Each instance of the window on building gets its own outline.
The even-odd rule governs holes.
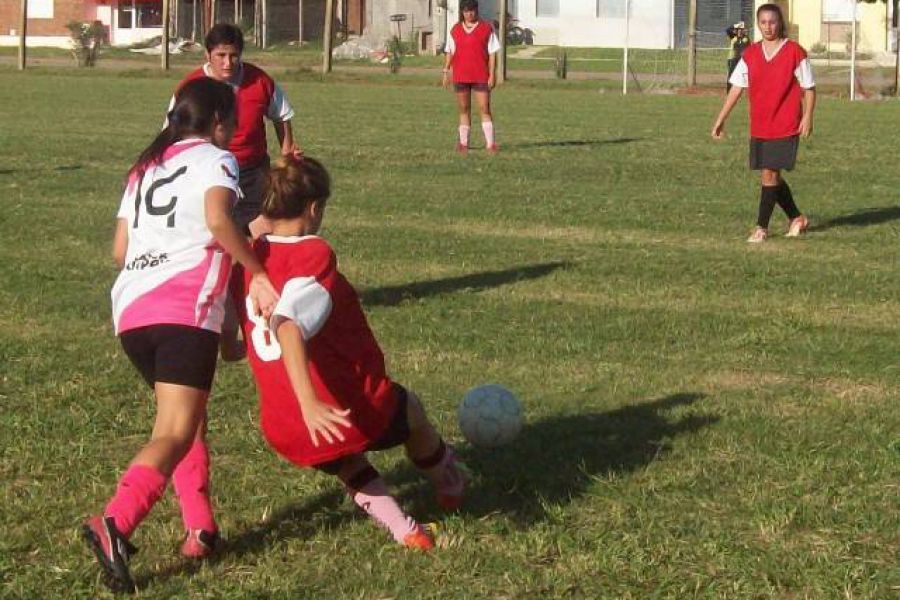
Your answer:
[[[135,7],[137,14],[137,27],[142,28],[162,28],[162,6],[161,2],[157,3],[151,2],[136,3]]]
[[[27,15],[29,19],[52,19],[54,16],[54,0],[27,0]]]
[[[624,19],[626,16],[626,12],[627,0],[597,0],[596,16],[601,19]]]
[[[559,10],[560,0],[537,0],[536,4],[537,6],[536,15],[539,17],[559,17]]]
[[[121,3],[118,5],[117,18],[117,25],[119,29],[131,29],[133,26],[133,18],[134,8],[131,3]]]

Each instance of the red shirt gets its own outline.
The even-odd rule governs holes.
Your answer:
[[[249,275],[237,278],[245,284],[237,302],[251,365],[259,391],[261,428],[269,444],[286,459],[301,466],[312,466],[363,451],[383,434],[393,418],[397,405],[395,387],[386,374],[383,354],[367,322],[356,292],[338,270],[335,254],[324,240],[315,236],[285,238],[270,236],[256,242],[254,248],[273,284],[281,295],[272,320],[291,320],[299,326],[306,341],[311,379],[319,400],[335,407],[350,409],[351,428],[341,428],[345,440],[313,446],[280,354],[280,347],[273,333],[267,331],[260,317],[247,318],[246,291],[249,285]]]
[[[241,169],[257,166],[265,160],[268,155],[265,124],[264,119],[275,91],[275,81],[262,70],[249,63],[242,62],[242,79],[235,88],[237,103],[237,119],[236,128],[228,150],[234,154]],[[179,85],[179,88],[189,81],[207,76],[201,66],[187,75]]]
[[[803,90],[796,78],[795,71],[800,64],[807,56],[806,52],[799,44],[787,39],[781,48],[770,60],[766,60],[761,42],[754,43],[745,50],[742,58],[748,68],[750,116],[750,133],[752,137],[763,139],[777,139],[798,135],[802,112]]]
[[[452,27],[450,34],[453,38],[455,49],[451,62],[454,83],[473,83],[486,84],[489,79],[489,57],[488,46],[493,30],[492,25],[480,20],[471,32],[466,32],[461,22]]]

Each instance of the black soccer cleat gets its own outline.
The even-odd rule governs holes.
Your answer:
[[[112,517],[93,516],[86,521],[82,528],[82,535],[85,541],[94,553],[105,574],[105,582],[112,591],[122,593],[136,593],[136,588],[128,568],[129,558],[138,551],[117,529]]]

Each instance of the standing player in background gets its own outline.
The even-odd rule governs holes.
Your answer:
[[[287,158],[271,170],[269,189],[261,211],[272,223],[272,233],[255,241],[254,249],[282,295],[269,321],[253,315],[248,297],[241,317],[249,358],[260,395],[260,424],[267,441],[275,451],[298,466],[312,467],[339,478],[356,504],[389,532],[398,544],[427,550],[434,546],[429,532],[401,509],[364,453],[404,445],[409,459],[432,481],[441,507],[454,510],[462,501],[465,483],[452,451],[433,428],[417,395],[392,381],[386,373],[384,356],[368,324],[356,292],[337,268],[337,260],[327,241],[315,235],[321,226],[330,192],[330,177],[321,163],[305,156],[299,161]],[[244,290],[250,281],[249,273],[244,276]]]
[[[749,46],[736,66],[730,80],[733,85],[713,126],[711,134],[714,139],[723,138],[725,121],[744,91],[748,87],[750,110],[750,169],[761,171],[761,189],[757,224],[747,241],[751,243],[761,243],[767,239],[770,219],[777,203],[789,218],[787,237],[799,237],[808,227],[808,219],[799,210],[794,201],[790,188],[781,175],[782,170],[792,170],[795,165],[800,136],[807,138],[812,134],[815,102],[815,84],[806,51],[798,44],[786,38],[787,27],[780,8],[774,4],[763,4],[757,10],[757,23],[763,40]]]
[[[501,48],[499,40],[491,24],[479,18],[478,0],[461,0],[459,5],[460,19],[452,28],[445,47],[445,64],[443,70],[443,85],[448,86],[451,73],[459,111],[459,138],[456,150],[464,155],[468,152],[471,123],[471,98],[474,93],[480,111],[482,128],[486,142],[486,148],[489,153],[496,153],[498,149],[495,138],[490,102],[490,95],[496,80],[496,54]]]
[[[302,151],[294,136],[291,121],[295,113],[285,94],[274,80],[261,69],[242,60],[244,41],[242,31],[234,25],[220,23],[211,28],[204,39],[207,63],[191,72],[183,79],[179,86],[198,78],[209,77],[229,84],[234,90],[237,100],[237,121],[234,134],[228,148],[237,159],[240,170],[239,184],[242,194],[234,208],[234,216],[239,228],[249,231],[252,222],[258,217],[269,164],[266,134],[265,119],[272,121],[283,156],[301,156]]]
[[[730,91],[732,85],[729,80],[735,68],[739,62],[745,49],[752,43],[746,29],[745,23],[741,21],[727,28],[726,33],[730,42],[732,55],[727,61],[726,91]]]
[[[235,155],[240,169],[239,182],[241,193],[232,212],[240,230],[255,237],[269,230],[264,220],[258,218],[269,164],[265,119],[272,121],[279,143],[282,155],[299,157],[303,153],[294,137],[291,121],[294,111],[284,93],[274,80],[260,68],[242,61],[244,42],[242,31],[234,25],[220,23],[212,27],[205,37],[207,63],[187,75],[178,87],[198,78],[208,77],[230,84],[237,98],[237,122],[234,135],[228,149]],[[237,326],[233,308],[229,301],[221,338],[221,353],[224,360],[238,360],[244,356],[244,348],[237,338]]]
[[[185,84],[178,93],[166,127],[133,164],[119,210],[113,252],[121,271],[112,289],[114,327],[127,356],[154,391],[157,412],[150,439],[132,460],[103,512],[88,519],[83,527],[83,537],[94,552],[113,590],[135,591],[127,563],[135,550],[128,539],[163,493],[171,477],[178,496],[187,533],[181,552],[190,557],[206,557],[217,539],[217,529],[208,495],[208,452],[203,438],[207,400],[215,372],[219,337],[232,257],[246,267],[251,279],[249,294],[264,313],[270,313],[279,298],[246,238],[234,224],[230,212],[238,191],[236,160],[226,149],[234,127],[235,96],[229,86],[208,77]]]

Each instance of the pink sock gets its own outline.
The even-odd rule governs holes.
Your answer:
[[[432,456],[413,461],[417,468],[424,472],[431,481],[438,493],[452,495],[459,495],[463,493],[465,485],[465,480],[457,465],[453,450],[442,441]]]
[[[459,125],[459,143],[464,146],[468,147],[469,141],[470,127],[465,125]]]
[[[168,479],[159,471],[152,467],[144,465],[132,465],[125,473],[120,480],[115,494],[105,509],[104,515],[113,517],[116,527],[127,539],[133,532],[149,512],[164,492]]]
[[[482,121],[482,127],[487,147],[489,148],[495,146],[494,130],[492,121]]]
[[[376,476],[358,489],[349,488],[349,493],[357,505],[379,524],[389,530],[396,541],[402,544],[406,536],[416,530],[418,526],[417,522],[411,517],[405,514],[391,495],[382,478],[372,469]]]
[[[173,484],[180,503],[184,525],[187,530],[201,529],[211,532],[218,531],[209,497],[209,454],[205,443],[199,440],[195,440],[190,450],[176,467],[173,473]]]

